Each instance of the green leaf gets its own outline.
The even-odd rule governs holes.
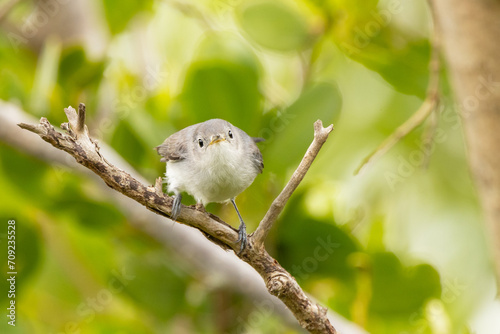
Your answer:
[[[441,291],[440,279],[437,271],[429,265],[423,264],[405,268],[396,257],[393,253],[381,252],[372,255],[373,292],[370,307],[371,311],[382,316],[398,316],[402,314],[410,314],[423,306],[425,302],[431,298],[439,298]]]
[[[183,119],[180,128],[213,118],[222,118],[250,133],[257,130],[260,124],[260,113],[262,97],[259,88],[259,64],[251,49],[233,35],[224,34],[208,35],[200,46],[197,59],[189,67],[186,76],[182,93],[179,99],[181,106]]]
[[[303,156],[311,142],[314,134],[313,124],[318,119],[322,120],[324,126],[334,123],[340,115],[342,103],[342,97],[336,84],[332,83],[320,82],[312,85],[305,90],[295,103],[286,110],[277,114],[276,112],[275,117],[268,118],[270,122],[261,130],[259,135],[267,140],[261,146],[263,152],[266,169],[273,172],[283,171],[287,168],[295,168],[297,164]]]
[[[348,233],[327,219],[322,220],[313,218],[307,215],[303,203],[303,194],[294,194],[282,218],[275,228],[280,233],[276,238],[276,258],[280,264],[292,274],[299,283],[308,291],[314,290],[315,284],[322,280],[327,284],[329,290],[334,291],[328,295],[314,295],[320,300],[348,317],[350,307],[356,296],[356,272],[349,260],[352,255],[359,251],[359,245]]]
[[[49,168],[46,164],[30,156],[25,155],[11,148],[1,144],[0,149],[1,162],[0,160],[0,171],[7,180],[15,185],[16,192],[19,192],[29,204],[30,201],[38,203],[46,203],[47,199],[39,195],[45,193],[44,177]],[[35,138],[32,140],[40,140],[39,138]]]
[[[146,149],[143,142],[141,137],[136,134],[128,123],[126,119],[120,121],[115,130],[112,136],[111,140],[111,144],[121,156],[127,160],[133,167],[139,168],[142,162],[146,155]],[[152,149],[148,151],[148,155],[149,154]]]
[[[181,313],[186,304],[184,303],[187,283],[186,277],[182,277],[177,273],[173,272],[162,258],[163,254],[148,254],[146,253],[141,256],[130,259],[130,264],[127,264],[128,272],[136,276],[127,283],[124,291],[141,306],[142,310],[148,312],[158,317],[162,322],[177,314]]]
[[[33,83],[34,76],[37,61],[36,56],[32,51],[23,48],[29,46],[25,43],[21,43],[18,47],[10,43],[6,32],[3,32],[0,37],[0,99],[7,101],[12,100],[18,100],[25,104],[29,98]]]
[[[347,260],[349,255],[357,251],[359,247],[350,235],[334,224],[329,220],[320,220],[312,218],[306,214],[302,202],[303,196],[295,194],[280,222],[286,223],[286,228],[281,228],[279,238],[277,238],[277,259],[299,281],[323,277],[349,280],[353,278],[354,271]]]
[[[81,91],[84,87],[93,85],[96,86],[102,78],[104,69],[104,62],[93,62],[88,59],[82,47],[73,47],[63,51],[59,67],[59,76],[58,80],[62,88],[68,93]]]
[[[349,12],[349,14],[355,15],[358,16],[367,15],[371,12],[377,9],[378,0],[343,0],[341,1],[337,1],[337,3],[341,3],[341,6]]]
[[[60,211],[68,213],[75,218],[80,225],[85,228],[103,230],[114,226],[118,226],[121,222],[125,222],[124,217],[115,207],[107,203],[102,203],[96,202],[83,198],[77,198],[77,200],[66,197],[59,204]]]
[[[116,34],[122,32],[126,27],[130,20],[137,16],[141,11],[151,10],[153,6],[154,1],[150,0],[141,1],[125,0],[120,1],[116,0],[104,0],[103,5],[105,14],[110,30],[112,34]]]
[[[378,26],[381,30],[377,33],[372,33],[368,28],[372,22],[379,24],[375,18],[371,18],[366,21],[361,21],[353,24],[354,28],[349,36],[337,36],[340,49],[348,56],[354,60],[359,62],[368,68],[378,73],[399,92],[424,98],[426,93],[428,82],[428,66],[430,54],[430,45],[428,39],[413,39],[409,37],[401,36],[393,36],[394,34],[388,27]]]
[[[277,51],[290,51],[303,49],[307,44],[310,38],[307,25],[303,17],[290,8],[279,2],[259,2],[261,3],[252,4],[241,9],[239,13],[239,21],[244,31],[256,42],[262,46]]]
[[[372,43],[365,48],[359,53],[352,55],[353,59],[360,62],[369,68],[377,72],[398,91],[405,94],[415,95],[421,98],[425,98],[428,82],[428,66],[430,51],[430,47],[427,40],[409,41],[404,48],[397,48],[393,46],[381,45],[376,43]]]

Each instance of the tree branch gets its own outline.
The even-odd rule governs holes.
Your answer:
[[[500,63],[498,59],[500,52],[500,45],[494,42],[500,35],[500,2],[489,0],[470,1],[466,0],[429,0],[433,14],[440,19],[438,23],[443,35],[443,52],[450,75],[450,80],[463,122],[463,126],[467,147],[468,161],[483,210],[488,238],[489,238],[497,277],[497,287],[500,292],[500,157],[498,150],[500,143]]]
[[[431,58],[429,64],[429,68],[430,72],[426,98],[418,110],[405,122],[401,125],[388,137],[369,155],[363,160],[359,167],[354,171],[355,176],[360,173],[390,150],[396,144],[403,138],[420,125],[437,109],[440,101],[439,88],[441,65],[440,51],[441,45],[439,30],[433,15],[433,31]]]
[[[69,122],[60,126],[69,133],[63,134],[55,130],[46,118],[42,118],[37,126],[24,123],[18,124],[22,128],[38,134],[43,140],[73,156],[77,162],[88,168],[101,177],[108,186],[129,197],[161,216],[170,217],[173,200],[171,197],[159,192],[156,186],[145,186],[124,171],[112,165],[101,156],[98,144],[89,137],[87,129],[83,123],[85,118],[85,109],[82,104],[79,109],[82,114],[78,115],[74,109],[70,107],[65,109]],[[328,319],[326,309],[312,302],[305,294],[292,276],[283,268],[261,247],[254,247],[253,238],[249,238],[249,243],[246,249],[239,255],[241,259],[248,263],[262,276],[269,292],[282,300],[292,312],[301,326],[311,333],[338,333]],[[236,230],[215,216],[208,213],[199,211],[192,207],[183,206],[178,221],[186,225],[194,227],[200,230],[216,243],[237,252],[238,248],[236,241],[238,236]],[[305,169],[303,175],[319,150],[318,148]],[[324,136],[323,144],[332,128],[325,135],[322,131],[320,137]],[[321,123],[315,122],[315,128],[322,127]],[[304,175],[296,181],[295,189]]]
[[[264,242],[273,224],[276,220],[294,191],[300,183],[328,137],[329,133],[333,130],[333,125],[330,125],[325,129],[320,119],[314,123],[314,139],[302,160],[289,181],[282,191],[274,201],[254,233],[250,237],[253,241],[256,248],[264,248]]]
[[[65,109],[70,123],[62,123],[61,128],[67,130],[69,134],[63,134],[55,130],[46,118],[42,118],[39,125],[20,123],[19,127],[38,134],[42,139],[73,156],[77,162],[90,169],[104,180],[108,186],[145,206],[150,210],[165,217],[170,217],[173,199],[165,194],[157,194],[155,187],[146,187],[126,172],[108,163],[100,154],[98,145],[88,135],[87,129],[78,135],[72,129],[79,129],[78,118],[75,110],[70,107]],[[229,245],[236,243],[238,236],[236,230],[229,225],[219,220],[211,214],[198,211],[192,207],[184,207],[177,221],[198,229]]]

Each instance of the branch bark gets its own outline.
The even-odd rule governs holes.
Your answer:
[[[165,194],[158,192],[155,186],[145,186],[127,173],[109,163],[100,153],[98,144],[88,136],[88,132],[84,123],[85,115],[78,115],[74,109],[70,107],[64,110],[68,117],[69,123],[63,123],[61,127],[66,130],[67,134],[60,133],[43,117],[39,125],[33,125],[22,123],[18,125],[22,128],[38,134],[43,140],[73,156],[77,162],[88,168],[101,177],[108,186],[131,198],[157,214],[166,217],[170,217],[173,199]],[[283,268],[261,247],[256,247],[253,238],[249,238],[248,247],[238,256],[253,267],[263,278],[269,292],[282,300],[292,312],[301,326],[311,333],[338,333],[328,320],[326,308],[312,302],[305,294],[292,276]],[[199,229],[213,241],[223,247],[233,249],[236,253],[239,249],[236,243],[238,235],[236,230],[215,216],[192,207],[184,207],[178,219],[179,222]],[[85,113],[84,105],[80,105],[80,113]]]
[[[500,144],[500,44],[496,42],[500,37],[500,2],[496,0],[430,0],[432,8],[439,19],[440,29],[442,34],[444,55],[446,59],[456,100],[460,108],[467,145],[470,166],[482,206],[493,251],[497,277],[497,284],[500,292],[500,155],[498,151]]]

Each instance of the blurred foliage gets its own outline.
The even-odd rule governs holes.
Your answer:
[[[189,65],[183,87],[182,93],[179,99],[186,124],[199,123],[211,118],[221,118],[233,123],[242,123],[247,131],[254,132],[258,130],[260,125],[261,97],[259,90],[259,75],[260,65],[253,51],[233,34],[221,34],[213,33],[203,37],[197,50],[194,61]]]
[[[267,2],[263,1],[259,3],[251,3],[240,11],[239,17],[239,21],[243,29],[249,36],[252,39],[263,47],[278,51],[295,51],[303,49],[307,44],[309,37],[307,24],[302,16],[297,12],[292,10],[280,2]]]
[[[413,132],[364,175],[352,177],[356,165],[419,106],[426,92],[430,46],[427,30],[429,19],[424,3],[393,1],[302,0],[290,1],[237,0],[171,1],[84,1],[76,11],[65,2],[26,1],[16,5],[0,26],[0,99],[17,104],[37,118],[45,116],[55,125],[65,121],[64,107],[86,103],[91,135],[106,143],[152,183],[165,169],[153,148],[178,129],[212,118],[223,118],[265,142],[259,144],[265,161],[264,173],[237,200],[251,233],[298,163],[312,139],[314,120],[335,124],[334,131],[270,235],[267,247],[276,259],[293,274],[304,289],[329,308],[372,333],[469,333],[471,320],[490,291],[492,277],[476,197],[467,169],[459,121],[451,107],[441,110],[428,170],[420,167],[426,153],[420,140],[427,124]],[[296,333],[300,330],[283,322],[277,315],[264,313],[243,295],[212,284],[189,263],[182,263],[173,251],[130,226],[129,219],[102,191],[99,184],[67,167],[46,163],[0,142],[0,221],[16,220],[18,325],[14,330],[2,320],[0,333]],[[238,220],[231,207],[211,203],[207,209],[231,223]],[[6,229],[0,233],[1,245],[6,245]],[[4,306],[8,296],[1,292],[0,301]],[[0,291],[7,291],[7,282],[2,280]]]
[[[104,12],[109,29],[111,33],[116,34],[121,32],[126,29],[129,22],[139,15],[144,11],[151,10],[153,5],[154,1],[149,0],[143,1],[134,1],[128,0],[124,1],[110,0],[103,1],[103,6]]]

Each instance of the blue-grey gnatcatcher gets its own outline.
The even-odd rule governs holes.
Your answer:
[[[238,242],[241,242],[240,252],[246,247],[246,226],[235,203],[235,197],[251,185],[257,175],[262,172],[264,166],[262,155],[255,143],[263,139],[250,137],[244,131],[221,119],[212,119],[185,128],[171,135],[160,145],[156,147],[158,153],[162,156],[161,161],[166,162],[166,180],[168,184],[168,192],[173,192],[175,197],[172,209],[172,219],[176,219],[180,213],[181,205],[181,192],[185,192],[193,196],[199,204],[205,205],[211,202],[225,203],[231,201],[238,215],[240,221]]]

